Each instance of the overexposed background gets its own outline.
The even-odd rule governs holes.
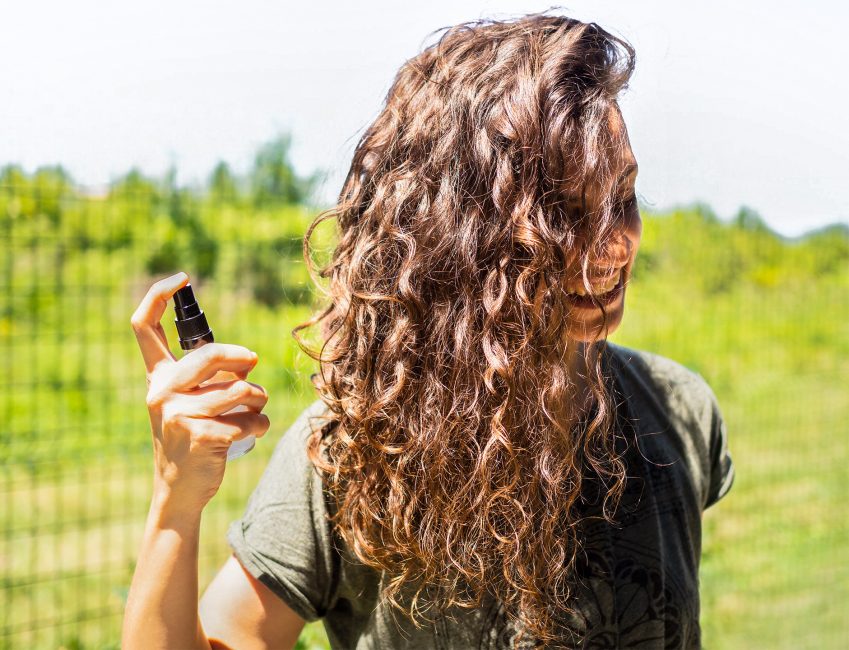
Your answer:
[[[179,169],[179,183],[202,182],[218,160],[226,160],[239,172],[247,169],[258,146],[283,130],[293,133],[292,163],[303,175],[320,168],[328,173],[319,198],[331,203],[337,195],[359,136],[378,112],[398,66],[436,39],[431,31],[478,17],[505,17],[545,10],[549,5],[521,0],[505,1],[402,3],[389,1],[300,3],[243,0],[238,3],[150,0],[144,3],[34,1],[4,7],[0,30],[0,81],[5,97],[0,104],[0,163],[17,162],[30,171],[41,164],[62,163],[77,182],[94,189],[136,166],[148,174],[160,174],[173,164]],[[730,218],[743,204],[758,212],[774,230],[791,237],[830,222],[849,222],[846,182],[849,178],[849,135],[844,121],[849,89],[845,67],[849,5],[835,2],[718,1],[698,4],[656,0],[642,2],[574,0],[560,12],[597,23],[629,40],[637,49],[637,71],[622,104],[641,169],[638,189],[645,203],[656,209],[699,200],[710,204],[721,218]]]

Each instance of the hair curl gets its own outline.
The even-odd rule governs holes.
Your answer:
[[[625,468],[614,449],[615,408],[601,358],[585,350],[593,406],[588,416],[567,424],[563,409],[575,395],[563,363],[568,345],[561,328],[568,310],[561,288],[577,258],[588,290],[587,269],[608,241],[617,218],[611,150],[623,145],[608,127],[608,117],[634,69],[634,48],[596,25],[545,13],[505,21],[481,20],[456,25],[399,69],[378,117],[360,139],[336,206],[317,215],[304,237],[304,256],[314,282],[327,277],[329,304],[292,331],[298,343],[321,367],[312,378],[330,418],[309,440],[309,454],[335,498],[334,525],[361,562],[391,576],[382,596],[416,623],[432,609],[479,607],[487,593],[497,598],[514,624],[543,641],[555,641],[556,611],[570,612],[571,574],[579,546],[579,504],[587,468],[603,480],[604,518],[612,521],[606,504],[617,504],[624,488]],[[338,240],[330,261],[315,274],[310,238],[320,222],[336,218]],[[322,346],[314,351],[300,339],[299,332],[320,322]],[[588,186],[601,187],[600,200],[587,209]],[[415,588],[407,602],[401,597],[404,584]],[[582,198],[583,209],[568,208],[575,196]]]

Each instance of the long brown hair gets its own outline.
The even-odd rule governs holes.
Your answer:
[[[513,623],[544,641],[553,641],[557,610],[570,612],[570,580],[580,542],[578,502],[587,468],[604,484],[604,518],[610,519],[624,487],[625,469],[612,444],[615,410],[601,356],[586,357],[593,406],[590,416],[568,425],[561,416],[574,388],[562,364],[569,345],[561,328],[568,309],[562,290],[573,259],[579,259],[587,289],[587,267],[607,243],[617,218],[611,151],[623,145],[608,127],[608,118],[635,65],[632,46],[595,25],[544,12],[506,21],[479,20],[456,25],[399,69],[379,115],[360,139],[336,206],[315,218],[304,238],[304,256],[313,278],[330,299],[324,308],[292,331],[301,348],[320,363],[312,381],[329,411],[329,421],[310,438],[309,455],[336,501],[333,521],[342,538],[362,562],[391,576],[382,596],[416,623],[434,609],[480,607],[487,593],[499,599]],[[338,240],[331,259],[316,272],[312,259],[311,234],[322,221],[336,218]],[[320,322],[321,346],[313,349],[299,338],[299,332]],[[588,186],[601,188],[600,199],[586,208]],[[413,587],[409,600],[402,597],[404,585]],[[584,207],[568,207],[577,195]]]

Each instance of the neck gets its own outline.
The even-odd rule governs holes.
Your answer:
[[[569,340],[566,349],[565,364],[566,372],[572,386],[565,414],[566,422],[573,424],[589,412],[595,398],[589,388],[588,375],[596,365],[599,354],[599,346],[596,342],[591,343]]]

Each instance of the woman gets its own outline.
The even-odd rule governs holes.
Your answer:
[[[540,13],[510,21],[479,21],[456,26],[400,69],[381,113],[359,142],[337,205],[312,223],[303,247],[309,265],[311,229],[326,218],[337,218],[340,242],[321,276],[329,279],[327,308],[292,332],[303,348],[321,363],[312,378],[319,396],[282,438],[242,517],[227,534],[235,553],[211,583],[197,611],[197,528],[201,510],[220,484],[228,442],[267,430],[264,389],[245,380],[256,356],[238,345],[209,344],[177,362],[170,356],[159,322],[168,299],[187,279],[177,275],[154,285],[132,319],[149,370],[149,405],[156,443],[154,499],[124,621],[124,648],[292,647],[305,621],[323,619],[333,648],[699,647],[700,514],[728,491],[734,476],[722,418],[712,391],[699,375],[664,357],[605,343],[620,322],[642,228],[634,190],[637,166],[616,100],[634,69],[634,52],[628,44],[594,25]],[[322,346],[311,350],[297,333],[319,323]],[[196,387],[220,370],[236,371],[242,380]],[[250,408],[244,413],[220,416],[238,403]]]

